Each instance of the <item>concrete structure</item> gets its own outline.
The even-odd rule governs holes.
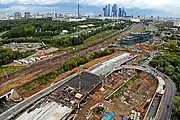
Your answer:
[[[173,25],[176,27],[180,27],[180,21],[174,21]]]
[[[112,7],[112,15],[113,17],[117,17],[117,4],[114,4]]]
[[[1,96],[0,97],[0,114],[7,110],[11,107],[15,105],[19,102],[23,100],[22,99],[13,88],[11,91]]]
[[[83,97],[87,95],[101,82],[98,76],[85,72],[75,76],[68,81],[50,94],[45,97],[41,99],[16,119],[19,120],[30,119],[37,120],[61,120],[66,118],[73,110],[79,103]],[[41,107],[36,107],[39,106]]]
[[[63,85],[68,81],[74,77],[78,75],[76,74],[74,74],[70,76],[62,80],[61,80],[58,82],[39,92],[35,94],[29,98],[19,103],[15,106],[11,108],[10,108],[6,111],[1,114],[0,115],[0,120],[9,120],[13,118],[18,114],[29,107],[37,101],[53,92],[54,91],[58,88]]]
[[[152,35],[151,33],[131,33],[130,35],[125,37],[120,40],[117,41],[114,46],[120,46],[129,45],[133,45],[138,43],[142,43],[147,41],[151,41],[153,36]]]
[[[47,102],[46,105],[42,106],[43,107],[36,108],[31,112],[27,111],[22,114],[21,116],[16,119],[17,120],[31,120],[29,119],[34,120],[62,120],[64,117],[65,116],[69,114],[71,111],[72,113],[72,108],[66,107],[68,106],[64,106],[55,102]]]
[[[14,15],[14,19],[17,20],[22,18],[21,12],[15,12]]]
[[[141,19],[137,18],[131,18],[130,21],[138,23],[141,22]]]
[[[89,69],[90,73],[95,74],[99,76],[102,75],[106,75],[112,71],[114,71],[114,69],[127,62],[128,61],[129,61],[137,57],[138,56],[134,56],[129,53],[123,53],[125,54],[121,54],[111,59],[98,64],[94,66]]]
[[[80,19],[76,18],[52,18],[52,20],[64,21],[69,22],[75,22],[86,21],[86,18],[78,18]]]
[[[27,19],[29,19],[31,17],[30,12],[25,12],[24,14],[24,18]]]
[[[80,6],[78,2],[78,20],[80,17]]]
[[[53,18],[57,18],[58,16],[58,14],[57,13],[53,13]]]
[[[119,10],[118,17],[122,17],[122,9],[120,7]]]
[[[111,6],[112,5],[108,4],[108,14],[107,12],[109,18],[111,15]]]
[[[165,83],[163,79],[162,78],[162,77],[157,76],[158,82],[158,84],[157,93],[163,95],[165,92]]]
[[[103,9],[103,15],[104,17],[108,17],[108,9],[107,4]]]

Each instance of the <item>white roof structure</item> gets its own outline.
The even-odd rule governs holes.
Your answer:
[[[157,93],[162,94],[164,94],[165,90],[164,86],[165,88],[165,83],[163,79],[161,77],[157,77],[158,81],[158,84]]]
[[[94,27],[94,25],[93,24],[89,24],[86,26],[90,27]]]
[[[98,65],[97,67],[93,66],[92,69],[93,67],[95,68],[91,70],[90,73],[95,74],[100,76],[101,75],[105,75],[112,71],[116,68],[128,61],[134,58],[136,56],[134,56],[129,53],[123,53],[125,54],[121,54],[111,59],[106,61],[99,64]]]
[[[63,33],[68,33],[70,31],[66,30],[62,30]]]
[[[89,26],[85,25],[81,25],[77,27],[81,28],[87,28]]]
[[[27,111],[25,112],[20,116],[15,120],[60,120],[64,118],[62,117],[64,117],[71,112],[72,112],[72,108],[68,108],[67,106],[63,106],[58,104],[55,102],[52,102],[48,103],[44,103],[44,105],[40,105],[42,106],[40,108],[36,108],[36,109],[28,113]]]

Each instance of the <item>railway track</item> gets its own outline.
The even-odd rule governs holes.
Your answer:
[[[88,46],[85,48],[69,53],[64,54],[62,55],[58,55],[48,59],[41,61],[37,63],[35,63],[21,70],[20,70],[8,75],[8,79],[6,76],[4,76],[1,78],[0,79],[0,85],[1,85],[6,82],[10,80],[18,77],[21,76],[21,78],[25,77],[27,75],[32,74],[38,71],[40,71],[37,75],[43,74],[49,70],[54,70],[58,69],[60,65],[68,59],[78,56],[82,56],[86,54],[97,50],[103,47],[105,47],[112,43],[114,41],[119,37],[123,37],[123,36],[128,34],[130,33],[132,28],[137,26],[132,26],[122,32],[120,31],[115,32],[115,33],[108,37],[103,39],[100,41],[92,45]]]

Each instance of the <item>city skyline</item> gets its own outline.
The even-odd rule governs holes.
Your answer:
[[[98,0],[94,3],[93,1],[90,5],[90,3],[86,3],[89,2],[85,0],[70,2],[70,1],[65,3],[61,1],[57,0],[57,3],[51,2],[49,2],[46,0],[47,2],[43,3],[43,0],[40,5],[38,2],[36,3],[35,4],[33,0],[31,3],[26,0],[25,1],[27,2],[20,2],[16,0],[7,1],[5,0],[4,0],[0,1],[0,10],[1,14],[7,13],[20,12],[25,12],[27,11],[32,13],[39,12],[76,12],[77,10],[77,4],[79,1],[82,7],[81,10],[81,12],[86,12],[84,13],[90,12],[94,13],[103,14],[102,7],[109,4],[114,5],[112,4],[117,4],[117,6],[121,6],[125,8],[130,15],[135,14],[136,16],[139,15],[143,16],[143,15],[163,16],[163,17],[167,16],[171,16],[178,17],[180,13],[177,12],[177,10],[171,10],[176,8],[178,7],[171,7],[169,8],[168,6],[173,4],[168,3],[164,6],[168,7],[168,9],[165,9],[162,7],[164,3],[164,1],[160,8],[158,8],[159,5],[155,5],[157,8],[150,6],[152,7],[144,7],[146,2],[142,2],[143,6],[142,7],[135,5],[135,3],[137,4],[136,0],[133,0],[131,5],[127,2],[128,3],[123,2],[121,3],[117,1],[117,2],[115,1],[111,3],[109,3],[105,0],[101,3],[103,4],[96,4],[96,2],[100,1]],[[10,2],[13,1],[15,2]],[[147,0],[143,0],[145,1]]]

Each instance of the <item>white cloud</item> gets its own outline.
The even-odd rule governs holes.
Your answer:
[[[0,4],[5,4],[14,3],[25,4],[42,5],[49,5],[63,3],[76,3],[78,2],[90,5],[95,5],[99,6],[100,4],[100,6],[106,4],[113,4],[115,3],[126,6],[126,7],[130,6],[128,7],[133,7],[150,8],[155,8],[157,7],[162,8],[168,5],[171,6],[169,5],[179,6],[180,4],[180,0],[0,0]]]
[[[113,4],[115,3],[119,5],[120,6],[124,6],[126,8],[132,8],[132,7],[144,9],[151,9],[162,10],[167,12],[176,13],[180,10],[180,0],[0,0],[0,6],[4,4],[21,5],[46,5],[54,5],[64,3],[75,3],[80,2],[81,4],[97,6],[104,6],[106,4]]]

